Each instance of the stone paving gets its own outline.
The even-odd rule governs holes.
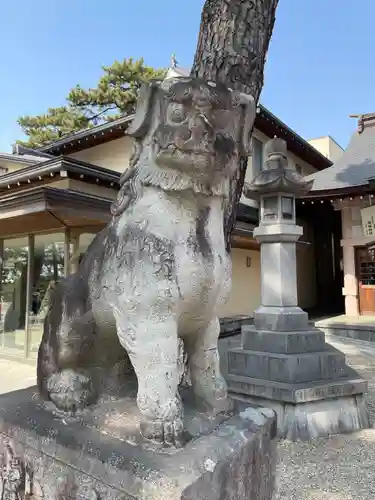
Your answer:
[[[366,342],[327,336],[327,341],[339,349],[346,353],[348,363],[369,381],[369,411],[373,428],[348,435],[341,435],[324,438],[304,443],[300,442],[294,443],[286,441],[280,441],[278,445],[277,486],[273,500],[375,500],[375,343]]]

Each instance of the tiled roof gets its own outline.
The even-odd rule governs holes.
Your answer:
[[[348,147],[338,161],[328,168],[316,173],[307,176],[305,180],[314,180],[312,191],[325,191],[349,188],[357,186],[366,186],[369,180],[375,178],[375,126],[364,127],[362,132],[356,131],[352,137]]]

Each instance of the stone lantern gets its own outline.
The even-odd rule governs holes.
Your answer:
[[[304,229],[296,224],[295,198],[307,193],[312,188],[312,182],[306,182],[303,177],[288,165],[286,142],[276,137],[267,143],[265,147],[266,160],[262,170],[259,175],[255,177],[251,183],[245,186],[244,195],[259,202],[260,210],[260,220],[259,225],[254,231],[254,236],[261,244],[261,305],[255,313],[255,327],[263,329],[269,328],[270,324],[276,329],[287,329],[295,327],[305,327],[307,323],[307,315],[298,306],[296,266],[296,243]]]
[[[254,236],[261,244],[261,304],[254,313],[254,326],[242,326],[242,346],[228,350],[227,379],[229,392],[234,399],[259,406],[272,408],[277,414],[278,436],[293,440],[306,439],[341,432],[347,432],[369,427],[365,396],[367,385],[356,372],[347,366],[344,354],[326,343],[324,333],[309,323],[307,313],[298,306],[296,264],[296,243],[304,229],[296,223],[295,199],[309,191],[312,185],[293,169],[289,167],[286,142],[275,137],[267,143],[265,148],[266,158],[262,171],[244,189],[244,196],[259,201],[260,211],[260,224],[254,231]],[[253,284],[249,283],[249,294]]]

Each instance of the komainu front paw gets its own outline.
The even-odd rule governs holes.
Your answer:
[[[79,373],[72,370],[64,370],[62,372],[52,375],[47,382],[47,387],[49,398],[55,405],[60,410],[72,413],[82,409],[96,401],[97,394],[91,377],[83,373]]]
[[[141,433],[143,437],[149,440],[169,446],[181,447],[184,443],[184,431],[182,418],[177,418],[171,421],[158,421],[142,420],[140,426]]]

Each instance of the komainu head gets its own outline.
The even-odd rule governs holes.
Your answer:
[[[184,77],[166,79],[162,82],[145,85],[140,91],[135,118],[128,130],[128,134],[136,139],[135,151],[130,166],[136,169],[139,180],[144,184],[150,184],[169,190],[177,190],[192,189],[196,192],[211,195],[229,196],[229,180],[236,172],[239,156],[250,152],[250,136],[255,116],[255,106],[253,97],[229,90],[223,86],[208,83],[202,80]]]

